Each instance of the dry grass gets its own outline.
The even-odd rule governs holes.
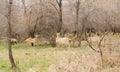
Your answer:
[[[103,55],[104,63],[103,61],[104,67],[105,68],[101,68],[101,59],[99,53],[97,53],[91,50],[86,44],[84,45],[80,48],[71,48],[67,50],[65,47],[61,46],[58,48],[52,48],[51,46],[47,45],[41,46],[37,46],[33,47],[25,45],[26,44],[22,44],[14,45],[13,47],[13,51],[14,57],[18,67],[20,68],[21,72],[120,72],[120,45],[119,36],[112,36],[110,41],[105,44],[105,46],[102,46]],[[0,43],[0,72],[12,72],[8,57],[7,47],[6,44]]]
[[[112,37],[107,38],[109,37],[105,38],[106,40],[104,42],[104,46],[102,46],[103,58],[103,62],[102,64],[101,58],[99,53],[92,52],[91,54],[90,51],[89,50],[85,52],[89,52],[90,54],[83,54],[74,61],[71,60],[71,58],[67,58],[62,61],[64,62],[59,62],[59,64],[55,65],[51,65],[48,70],[48,72],[119,72],[120,70],[120,45],[119,47],[120,43],[119,39],[120,39],[118,36],[110,36]],[[102,66],[103,63],[103,68]]]
[[[73,61],[69,58],[67,59],[63,59],[65,60],[59,63],[59,64],[55,66],[56,65],[51,65],[48,70],[48,72],[92,72],[90,71],[94,72],[92,71],[97,72],[95,71],[99,72],[100,68],[100,57],[99,59],[97,55],[94,56],[94,57],[91,55],[82,55],[81,57]]]

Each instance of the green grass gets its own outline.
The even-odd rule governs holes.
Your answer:
[[[65,59],[63,58],[69,58],[73,61],[76,60],[77,57],[76,56],[80,57],[85,55],[89,55],[88,56],[92,54],[93,53],[96,55],[96,52],[93,52],[93,50],[91,49],[86,45],[84,45],[80,47],[74,46],[72,44],[70,49],[66,48],[66,46],[62,45],[61,45],[57,47],[53,48],[49,45],[36,45],[33,47],[24,43],[22,43],[20,44],[14,45],[12,46],[13,54],[15,61],[17,65],[21,71],[22,72],[29,72],[30,69],[34,70],[36,72],[47,72],[47,70],[52,64],[57,65],[62,61]],[[0,42],[0,72],[12,72],[11,65],[9,61],[8,52],[8,48],[6,43]],[[117,39],[117,40],[120,39],[120,37],[117,36],[119,35],[114,35],[114,40]],[[111,69],[109,68],[102,71],[103,72],[107,72],[108,69]],[[90,60],[91,60],[93,56],[89,59]],[[113,42],[115,41],[110,41]],[[118,48],[113,48],[116,49]],[[117,44],[116,42],[115,44]]]
[[[73,51],[77,53],[77,54],[81,54],[80,48],[72,48],[72,50],[66,50],[68,49],[64,46],[63,45],[59,46],[59,48],[57,47],[53,48],[49,45],[37,45],[34,47],[24,44],[17,44],[19,45],[15,45],[11,46],[13,47],[13,54],[15,61],[22,72],[27,72],[30,68],[31,70],[31,68],[37,72],[47,72],[47,68],[52,64],[57,64],[62,60],[63,60],[64,57],[72,57],[73,53]],[[0,72],[12,72],[11,66],[8,58],[8,51],[7,44],[3,43],[0,43]],[[74,55],[73,58],[74,60]]]
[[[8,72],[6,71],[12,72],[10,64],[7,60],[4,60],[0,59],[0,72]]]
[[[2,50],[7,48],[7,44],[5,43],[0,42],[0,50]]]

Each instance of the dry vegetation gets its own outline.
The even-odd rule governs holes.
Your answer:
[[[119,72],[120,70],[120,49],[119,43],[120,43],[119,39],[120,39],[119,35],[110,35],[110,41],[108,42],[106,42],[105,46],[102,46],[103,56],[104,61],[103,62],[104,66],[102,69],[102,64],[100,54],[96,52],[95,52],[91,49],[90,49],[88,45],[82,45],[81,48],[77,47],[78,48],[70,47],[72,48],[65,50],[67,49],[62,46],[60,46],[56,48],[53,48],[49,45],[39,46],[37,45],[33,47],[28,45],[24,44],[13,45],[13,54],[16,61],[16,63],[19,68],[22,72]],[[12,71],[10,66],[9,61],[7,54],[6,44],[2,43],[0,43],[0,72],[10,72]],[[98,48],[94,45],[97,50]],[[105,39],[107,37],[106,35]]]
[[[110,35],[109,42],[105,40],[105,43],[104,41],[105,46],[102,47],[103,57],[103,63],[102,63],[100,54],[96,52],[92,52],[88,49],[84,51],[86,51],[85,55],[83,52],[80,56],[76,54],[74,54],[75,52],[73,51],[73,54],[75,58],[74,57],[74,61],[71,56],[69,59],[69,57],[64,59],[64,60],[61,61],[56,65],[53,64],[49,67],[48,72],[118,72],[120,71],[119,67],[120,63],[120,55],[119,51],[120,53],[119,45],[120,41],[119,40],[120,38],[118,37],[115,36],[117,35],[112,36],[114,35]],[[106,36],[105,39],[108,39],[108,36]]]

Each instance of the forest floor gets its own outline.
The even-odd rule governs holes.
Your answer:
[[[106,57],[103,57],[106,59],[105,64],[106,64],[104,68],[101,68],[101,61],[99,53],[94,52],[91,48],[88,47],[88,45],[84,45],[80,47],[72,47],[69,49],[68,49],[63,46],[58,47],[54,48],[53,49],[50,45],[46,45],[40,46],[42,45],[37,45],[34,47],[29,46],[25,44],[21,44],[13,45],[13,54],[15,61],[17,65],[21,71],[22,72],[65,72],[66,69],[66,72],[120,72],[120,52],[118,52],[120,49],[119,44],[120,43],[115,43],[114,48],[117,48],[117,52],[114,50],[113,50],[114,52],[110,55],[106,54],[105,53]],[[9,61],[7,45],[4,43],[0,43],[0,72],[12,72],[11,66]],[[118,40],[120,40],[119,37],[115,37],[117,36],[113,37],[116,38]],[[107,57],[108,59],[105,58]],[[117,44],[117,46],[115,45]],[[112,47],[111,45],[110,47]],[[57,71],[58,70],[60,71]],[[65,71],[62,71],[63,70]],[[69,71],[70,70],[72,71]]]

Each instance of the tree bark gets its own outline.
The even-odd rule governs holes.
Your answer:
[[[62,15],[62,0],[56,0],[57,4],[58,4],[59,10],[58,9],[59,13],[59,25],[58,32],[60,32],[62,27],[63,22]]]
[[[9,0],[8,11],[8,48],[9,52],[8,50],[9,54],[9,58],[12,68],[15,69],[16,67],[16,63],[15,65],[14,59],[12,54],[12,50],[11,37],[11,16],[12,8],[13,0]]]
[[[80,8],[79,10],[80,2],[80,0],[77,0],[76,3],[76,14],[75,27],[75,33],[73,34],[77,35],[79,44],[77,45],[80,46],[81,44],[81,36],[78,29],[79,19],[79,12]]]
[[[78,0],[76,2],[76,17],[75,26],[76,32],[78,32],[78,28],[79,18],[79,11],[80,1]]]

